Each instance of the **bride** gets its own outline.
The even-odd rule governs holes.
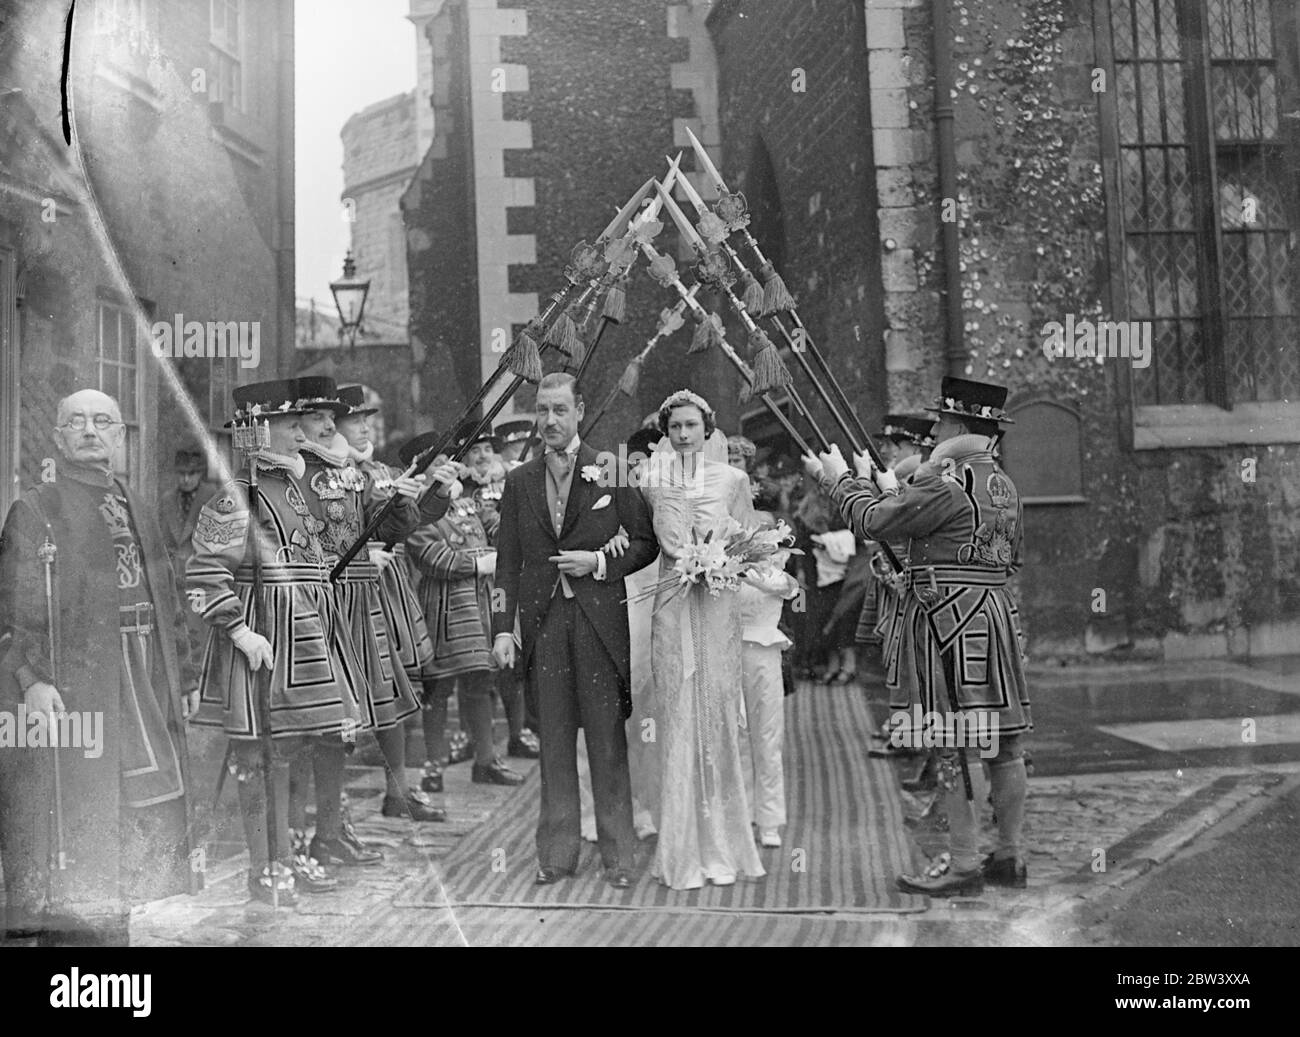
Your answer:
[[[725,590],[714,598],[703,586],[693,585],[682,591],[660,591],[651,625],[652,661],[662,780],[658,846],[650,873],[665,884],[677,889],[733,884],[738,876],[764,876],[752,834],[740,753],[742,716],[742,630],[739,595]],[[725,437],[715,435],[715,413],[704,399],[686,389],[667,397],[659,411],[659,427],[672,449],[652,455],[640,480],[642,492],[652,511],[654,528],[662,552],[661,573],[670,569],[693,530],[702,537],[728,515],[747,525],[754,525],[749,477],[726,464]],[[713,457],[717,439],[722,442],[721,456]]]

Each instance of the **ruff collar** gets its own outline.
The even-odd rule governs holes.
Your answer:
[[[305,476],[305,462],[301,454],[288,455],[275,453],[268,450],[261,450],[255,455],[259,468],[268,470],[279,469],[286,471],[300,479]]]
[[[375,445],[373,441],[368,441],[363,449],[359,450],[354,448],[349,444],[347,448],[349,459],[358,465],[364,464],[373,460]]]
[[[337,432],[332,442],[327,446],[323,444],[310,441],[302,446],[303,453],[309,453],[334,467],[343,467],[348,463],[350,449],[344,436]]]

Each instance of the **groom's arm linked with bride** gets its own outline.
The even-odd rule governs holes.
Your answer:
[[[540,720],[542,799],[538,837],[539,883],[577,869],[581,846],[576,755],[577,729],[583,726],[592,771],[599,845],[605,867],[613,873],[633,868],[634,843],[624,721],[631,714],[629,629],[624,577],[650,564],[659,552],[647,503],[621,469],[612,480],[590,478],[599,455],[585,443],[580,443],[570,463],[567,484],[557,486],[544,454],[509,472],[501,502],[493,612],[494,656],[500,666],[514,666],[516,615],[526,688],[535,696]],[[627,531],[628,548],[616,557],[601,550],[621,529]]]

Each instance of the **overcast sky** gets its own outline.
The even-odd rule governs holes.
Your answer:
[[[296,110],[296,295],[333,306],[328,284],[339,276],[350,239],[348,225],[341,217],[342,173],[341,127],[351,115],[370,104],[414,88],[416,81],[416,29],[405,17],[409,0],[297,0],[295,30]]]

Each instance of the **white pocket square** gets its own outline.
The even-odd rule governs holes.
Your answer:
[[[605,494],[598,499],[593,505],[591,510],[599,510],[608,506],[611,502],[612,498],[610,494]]]

